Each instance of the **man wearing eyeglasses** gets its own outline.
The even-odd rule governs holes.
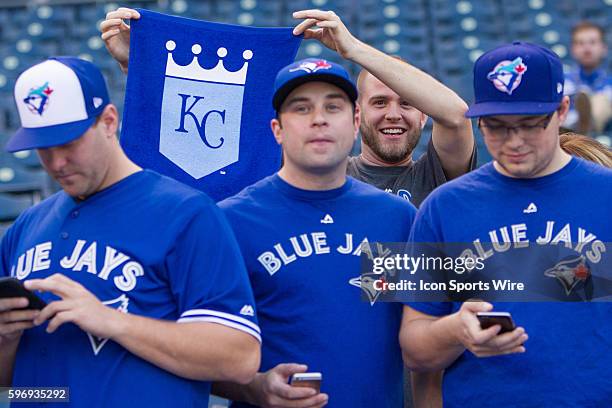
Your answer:
[[[474,72],[475,102],[466,113],[466,117],[478,117],[480,130],[494,161],[437,189],[425,200],[418,213],[411,235],[411,242],[459,242],[484,257],[514,274],[517,281],[529,278],[547,279],[560,300],[586,288],[595,278],[572,271],[570,292],[566,295],[561,282],[536,268],[527,269],[501,261],[501,247],[518,244],[532,248],[541,248],[545,245],[574,250],[581,259],[604,257],[612,232],[609,204],[612,200],[612,170],[568,155],[560,148],[558,130],[569,110],[569,98],[563,95],[562,63],[553,52],[533,44],[516,42],[489,51],[476,61]],[[513,406],[605,406],[612,400],[610,381],[612,371],[612,304],[604,302],[494,303],[473,301],[469,302],[410,303],[405,305],[400,340],[406,365],[416,371],[435,371],[444,369],[443,396],[445,406],[495,406],[501,403]],[[510,312],[518,327],[502,334],[500,324],[483,330],[475,314],[492,310]],[[591,266],[603,261],[594,259]]]

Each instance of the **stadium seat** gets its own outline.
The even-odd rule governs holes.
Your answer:
[[[31,202],[26,198],[21,197],[17,197],[5,194],[0,193],[0,237],[4,232],[2,225],[12,221],[18,217],[22,212],[31,206]]]
[[[16,166],[4,166],[0,165],[0,193],[8,193],[15,194],[30,198],[30,203],[34,204],[40,201],[44,197],[50,193],[49,180],[46,174],[42,171],[32,171]]]
[[[10,133],[19,127],[19,120],[15,104],[12,93],[12,89],[16,75],[9,78],[9,81],[0,94],[0,131],[6,133]]]
[[[38,170],[42,169],[42,165],[36,152],[32,150],[23,151],[12,154],[12,159],[17,165],[30,170]]]

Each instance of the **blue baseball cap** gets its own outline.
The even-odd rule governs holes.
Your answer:
[[[339,64],[322,59],[312,58],[308,58],[293,63],[281,69],[277,75],[274,86],[273,103],[274,109],[278,112],[282,104],[289,94],[296,88],[308,82],[317,81],[330,83],[342,89],[353,103],[356,101],[358,92],[347,71]]]
[[[523,42],[514,42],[511,44],[503,45],[485,53],[475,62],[474,71],[474,84],[475,102],[466,113],[465,117],[476,117],[498,115],[538,115],[551,113],[558,108],[563,97],[564,74],[562,64],[558,56],[550,50],[535,44]]]
[[[109,103],[109,96],[103,76],[99,69],[92,63],[75,57],[53,57],[26,70],[17,78],[14,93],[22,127],[8,140],[5,149],[9,152],[51,147],[66,144],[82,136],[95,121],[97,117]]]

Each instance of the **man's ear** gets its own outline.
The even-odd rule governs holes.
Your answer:
[[[429,117],[425,114],[426,113],[421,112],[420,124],[421,130],[424,128]]]
[[[570,104],[570,100],[569,96],[565,95],[567,96],[563,96],[562,100],[557,111],[558,111],[559,118],[559,122],[562,123],[564,122],[566,118],[569,111]]]
[[[270,124],[274,137],[276,141],[279,145],[282,145],[283,139],[282,129],[282,125],[279,119],[275,118],[271,120]]]
[[[112,104],[108,104],[100,115],[98,122],[98,126],[103,126],[106,136],[116,136],[117,131],[119,123],[118,118],[118,112],[116,107]]]
[[[355,105],[354,116],[354,123],[355,129],[354,140],[357,140],[358,135],[362,118],[360,105],[356,103]]]

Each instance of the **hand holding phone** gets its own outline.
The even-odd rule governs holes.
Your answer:
[[[516,327],[514,322],[510,313],[506,312],[477,312],[476,315],[480,323],[480,325],[483,330],[496,325],[500,325],[501,329],[498,334],[500,334],[513,331]]]
[[[29,303],[25,309],[42,310],[47,304],[38,296],[35,293],[28,290],[23,286],[22,282],[15,278],[0,278],[0,299],[7,298],[15,298],[24,297],[28,299]]]
[[[254,405],[261,406],[276,406],[285,407],[289,406],[302,407],[312,407],[326,405],[329,399],[328,395],[320,392],[321,382],[321,373],[313,373],[307,372],[308,368],[306,365],[293,363],[282,363],[265,372],[258,374],[252,384],[252,398],[248,402]]]
[[[27,291],[18,279],[10,278],[2,278],[0,281],[0,343],[18,341],[24,330],[34,327],[34,320],[39,314],[39,309],[43,308],[45,305],[34,293]]]
[[[291,387],[308,387],[313,389],[319,393],[321,389],[322,374],[318,372],[308,372],[306,373],[296,373],[291,376],[290,383]]]
[[[516,327],[509,312],[492,312],[493,307],[491,303],[476,300],[464,302],[458,312],[452,315],[452,319],[447,320],[454,336],[461,345],[478,357],[488,357],[507,354],[522,353],[526,351],[524,344],[529,338],[523,327]]]

